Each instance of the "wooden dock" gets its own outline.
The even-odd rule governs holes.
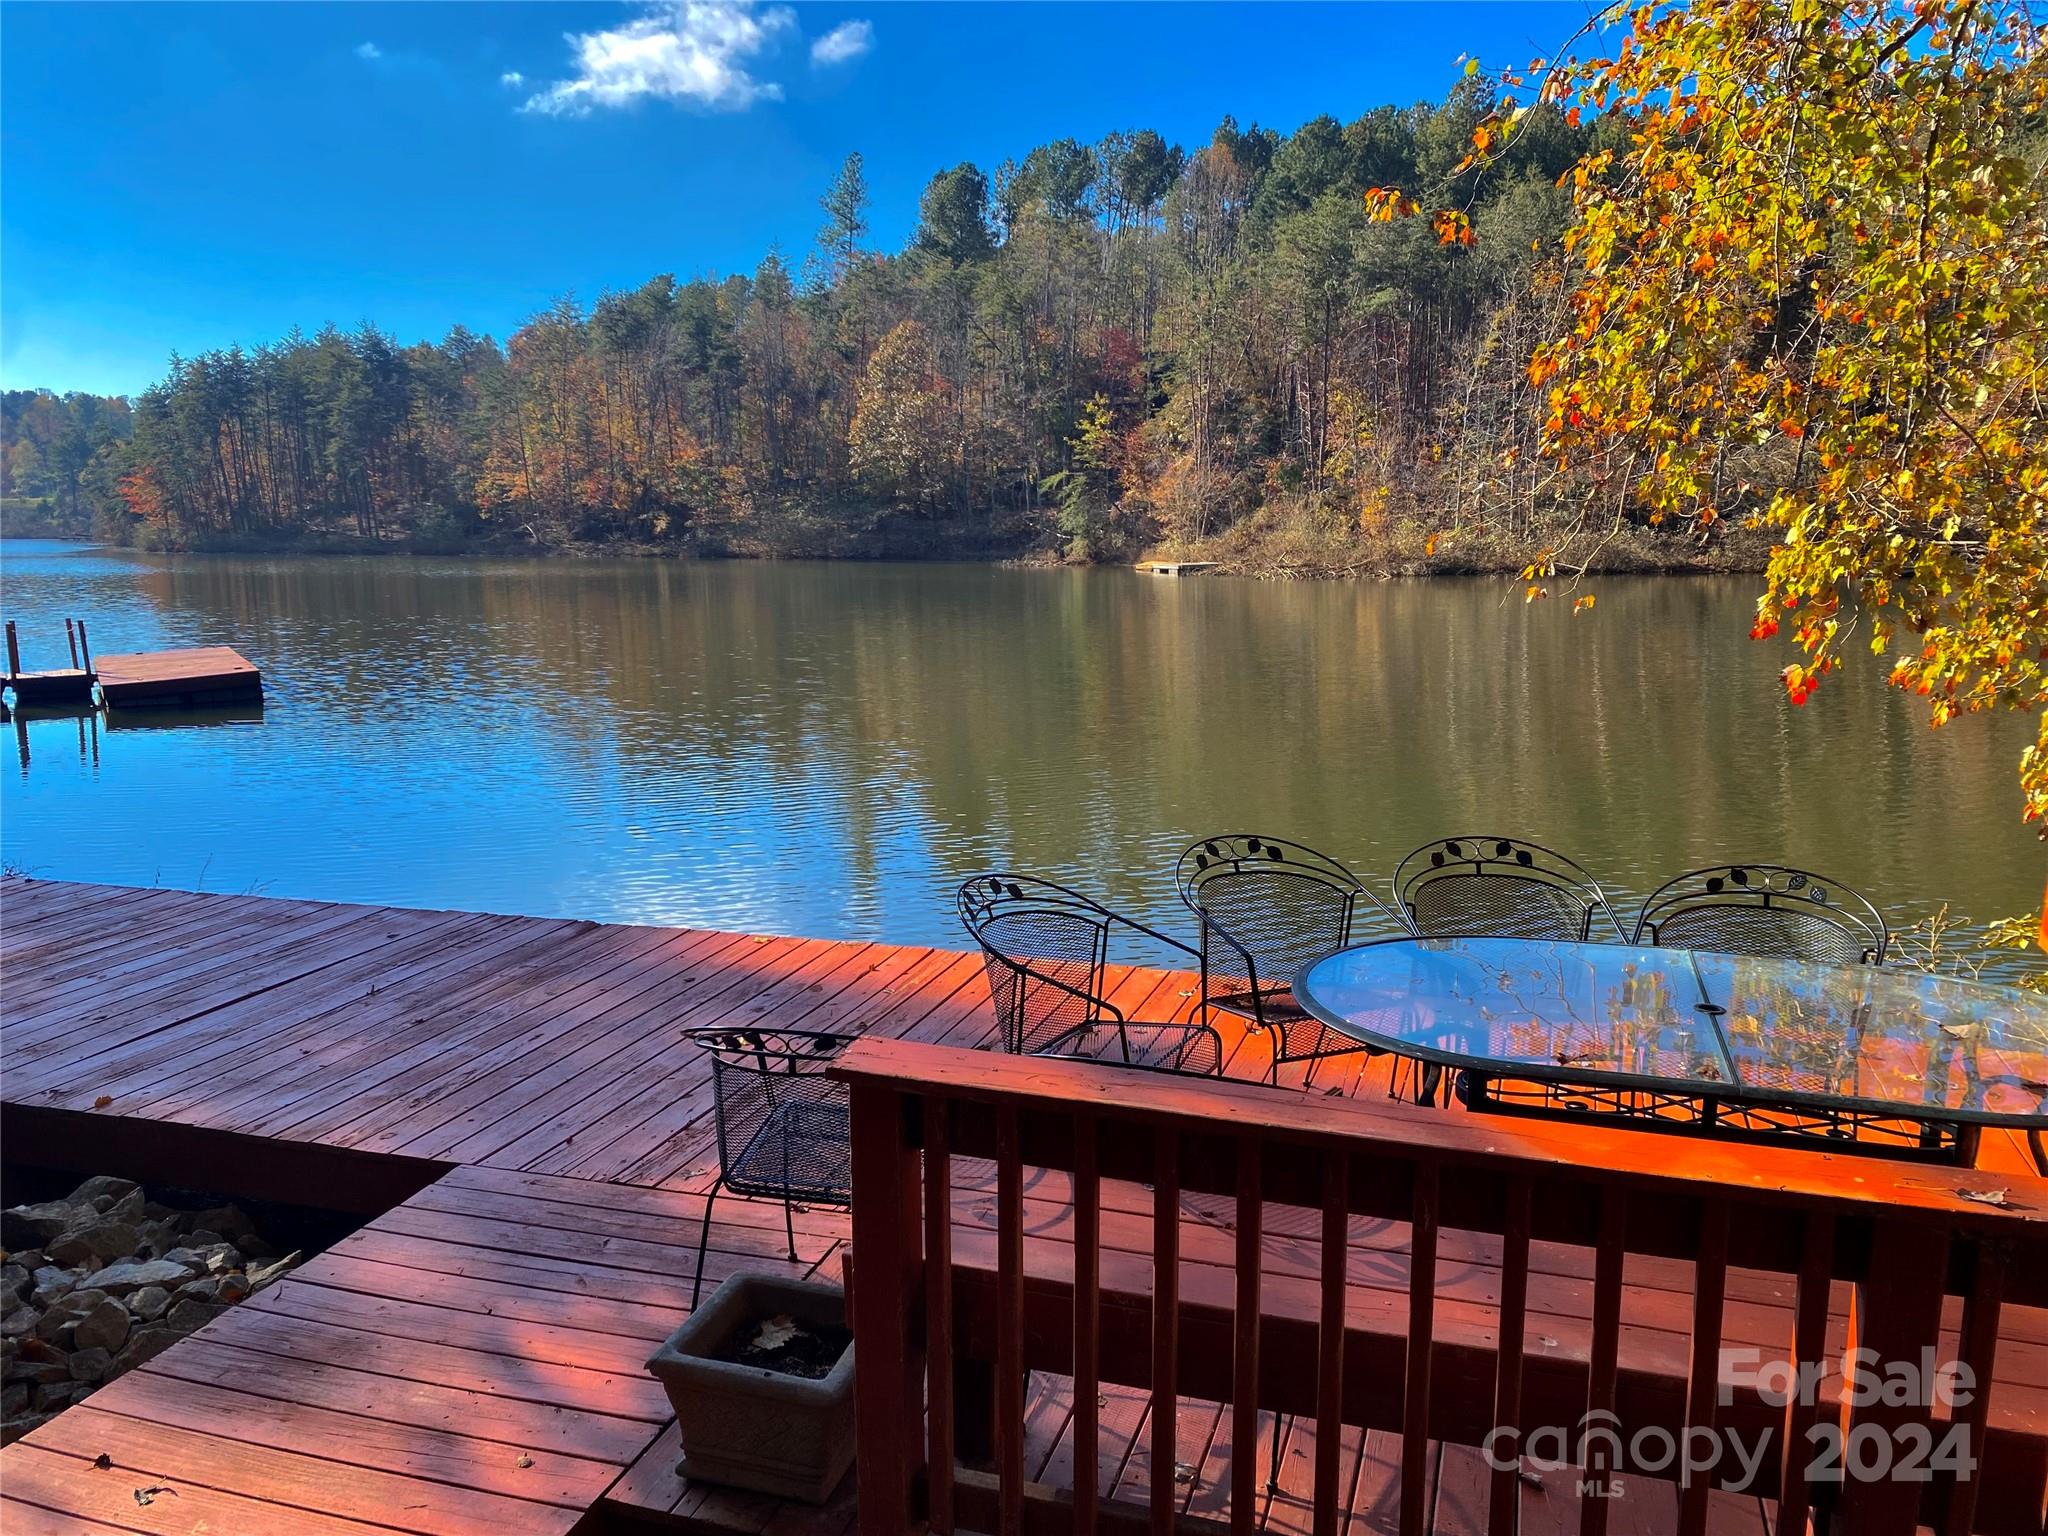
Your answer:
[[[1170,577],[1178,577],[1206,573],[1217,568],[1219,562],[1191,561],[1170,561],[1153,560],[1140,563],[1134,568],[1142,573]]]
[[[101,655],[95,669],[101,697],[110,710],[128,707],[153,708],[187,708],[255,702],[262,700],[262,672],[229,646],[213,646],[154,652]]]
[[[960,1045],[988,1045],[995,1025],[978,956],[933,948],[70,884],[0,880],[5,1066],[0,1136],[9,1162],[142,1177],[377,1213],[367,1225],[268,1290],[0,1453],[0,1522],[13,1531],[486,1532],[641,1530],[839,1536],[854,1522],[850,1490],[820,1511],[681,1482],[668,1406],[641,1363],[687,1310],[694,1248],[716,1162],[707,1063],[681,1032],[702,1024],[847,1029]],[[843,1212],[799,1212],[797,1262],[785,1259],[779,1205],[720,1199],[709,1276],[746,1266],[833,1275],[849,1230]],[[1227,1410],[1183,1404],[1190,1464],[1173,1472],[1185,1513],[1214,1515],[1239,1467],[1264,1467],[1272,1441],[1232,1451]],[[1341,1475],[1349,1531],[1391,1532],[1399,1505],[1399,1438],[1346,1432]],[[1993,1414],[2048,1425],[2047,1314],[2008,1305],[1999,1328],[2017,1377],[1997,1382]],[[1630,1349],[1682,1345],[1691,1314],[1691,1266],[1631,1265]],[[1143,1393],[1107,1390],[1099,1486],[1143,1503],[1151,1483]],[[1486,1469],[1474,1449],[1445,1445],[1428,1457],[1431,1527],[1446,1536],[1483,1530]],[[1034,1377],[1025,1433],[1033,1475],[1056,1484],[1071,1471],[1073,1402],[1062,1377]],[[1261,1435],[1281,1435],[1281,1487],[1266,1501],[1268,1531],[1307,1530],[1315,1424],[1264,1417]],[[1407,1304],[1399,1231],[1358,1219],[1347,1242],[1360,1306]],[[1133,1017],[1186,1017],[1195,991],[1187,973],[1114,969],[1112,998]],[[1564,1248],[1544,1259],[1546,1296],[1561,1338],[1580,1328],[1591,1254]],[[1383,1096],[1386,1060],[1328,1060],[1309,1090],[1296,1069],[1281,1091]],[[1316,1212],[1269,1223],[1262,1248],[1275,1271],[1314,1273]],[[1521,1528],[1532,1536],[1578,1528],[1578,1495],[1554,1478],[1525,1490]],[[1669,1530],[1672,1486],[1632,1479],[1612,1529]],[[991,1204],[987,1165],[956,1165],[956,1224],[970,1231]],[[1128,1223],[1145,1251],[1150,1193],[1105,1185],[1105,1232]],[[1715,1531],[1765,1536],[1768,1510],[1759,1499],[1718,1495]],[[1790,1326],[1785,1300],[1760,1277],[1740,1293],[1748,1326]],[[1453,1302],[1482,1304],[1499,1262],[1475,1248],[1453,1281]],[[1999,1132],[1980,1159],[2038,1190],[2019,1142]],[[1238,1031],[1226,1036],[1233,1076],[1262,1075],[1264,1044]],[[1032,1220],[1057,1230],[1062,1194],[1032,1189]],[[1194,1230],[1223,1219],[1190,1196],[1182,1219]],[[1208,1246],[1190,1241],[1189,1269],[1209,1265]]]

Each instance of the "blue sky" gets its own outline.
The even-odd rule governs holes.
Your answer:
[[[1347,119],[1377,104],[1441,95],[1466,52],[1503,64],[1555,49],[1585,14],[1574,4],[1182,5],[282,4],[0,5],[0,383],[130,393],[161,376],[167,356],[369,319],[407,343],[462,325],[499,336],[564,291],[586,300],[655,275],[750,271],[774,242],[800,261],[820,223],[817,199],[849,150],[866,157],[876,245],[896,249],[911,235],[918,192],[936,170],[964,159],[990,168],[1050,138],[1149,126],[1193,148],[1226,112],[1287,131],[1322,111]]]

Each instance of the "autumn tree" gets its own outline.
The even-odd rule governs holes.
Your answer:
[[[1857,644],[1889,657],[1891,682],[1929,699],[1933,723],[2000,706],[2044,712],[2042,731],[2020,765],[2028,819],[2048,818],[2048,409],[2042,395],[2048,333],[2048,225],[2040,158],[2048,114],[2048,57],[2027,9],[1998,0],[1689,0],[1606,14],[1605,55],[1533,72],[1541,98],[1626,124],[1626,133],[1573,168],[1567,326],[1535,350],[1529,374],[1548,393],[1541,452],[1616,489],[1615,512],[1706,527],[1729,517],[1758,523],[1775,539],[1754,632],[1761,639],[1788,627],[1803,657],[1782,674],[1791,701],[1802,704]],[[1529,117],[1512,104],[1474,126],[1477,173]],[[1615,525],[1611,516],[1539,558],[1539,570],[1580,561]]]
[[[861,382],[850,432],[851,462],[856,475],[873,491],[927,511],[944,504],[951,486],[958,436],[936,368],[930,338],[918,322],[906,319],[881,340]]]

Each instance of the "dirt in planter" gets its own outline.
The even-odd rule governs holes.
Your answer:
[[[840,1325],[808,1323],[785,1314],[761,1321],[751,1333],[737,1332],[723,1343],[714,1356],[721,1360],[806,1379],[821,1379],[829,1374],[852,1341],[851,1331]]]

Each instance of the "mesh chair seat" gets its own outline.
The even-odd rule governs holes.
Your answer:
[[[745,1195],[843,1202],[851,1188],[851,1144],[849,1111],[846,1104],[797,1102],[777,1106],[726,1163],[724,1182],[728,1189]]]
[[[1457,836],[1423,845],[1402,859],[1393,876],[1397,901],[1412,932],[1419,937],[1480,936],[1579,943],[1595,938],[1595,919],[1604,919],[1599,938],[1619,938],[1622,930],[1597,882],[1572,860],[1533,843],[1491,836]]]
[[[708,1028],[690,1031],[687,1037],[710,1053],[719,1172],[708,1194],[698,1251],[692,1307],[701,1291],[713,1209],[721,1189],[745,1196],[777,1198],[784,1203],[789,1258],[796,1261],[793,1203],[850,1205],[852,1197],[849,1086],[826,1074],[854,1036],[802,1030]]]
[[[1121,926],[1194,956],[1184,945],[1063,886],[1031,877],[1002,874],[975,877],[961,885],[956,898],[962,921],[982,950],[1002,1050],[1013,1054],[1068,1055],[1164,1071],[1215,1075],[1223,1069],[1221,1037],[1205,1023],[1164,1023],[1128,1021],[1106,996],[1105,977],[1111,928]]]
[[[1583,938],[1588,906],[1554,886],[1505,874],[1443,876],[1416,891],[1411,909],[1416,926],[1426,934],[1438,935],[1462,932],[1489,936],[1573,942]]]
[[[1287,1062],[1370,1050],[1308,1015],[1293,998],[1291,980],[1303,968],[1354,943],[1362,900],[1385,915],[1376,898],[1338,861],[1298,844],[1257,835],[1234,834],[1205,839],[1185,850],[1176,868],[1181,899],[1201,922],[1202,1007],[1242,1017],[1270,1036],[1273,1076]]]
[[[1888,946],[1888,929],[1874,906],[1859,893],[1811,872],[1770,865],[1729,865],[1691,871],[1666,883],[1647,899],[1636,924],[1635,941],[1683,948],[1841,964],[1882,963]]]

